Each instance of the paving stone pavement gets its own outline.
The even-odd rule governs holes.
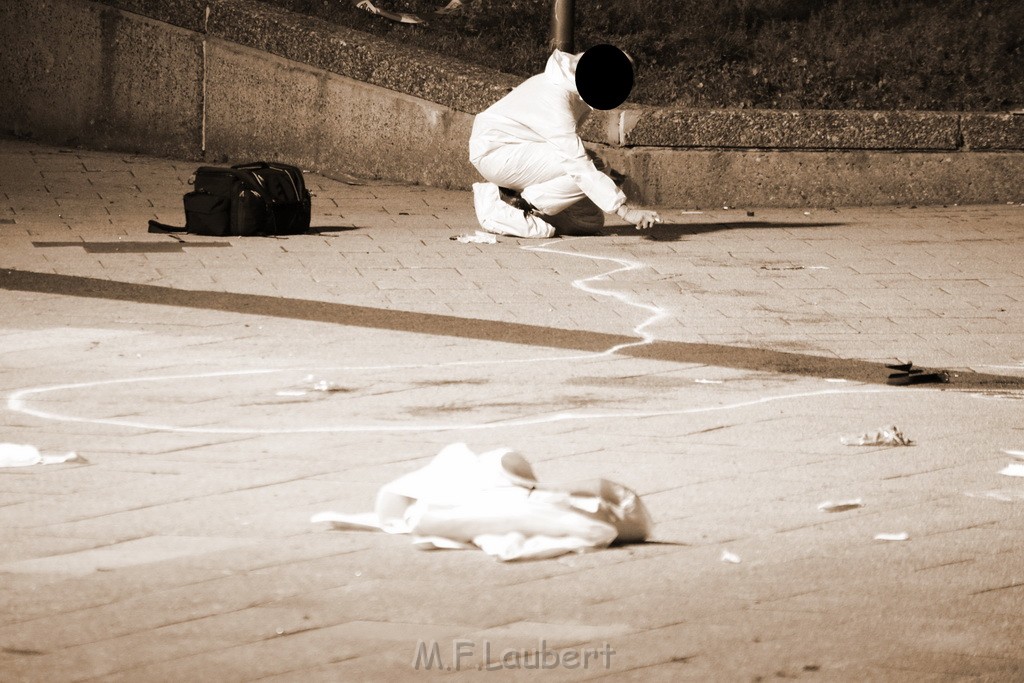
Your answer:
[[[0,679],[15,681],[337,681],[483,677],[518,680],[541,673],[553,680],[1021,680],[1024,676],[1024,480],[999,474],[1024,444],[1024,209],[1021,205],[788,210],[683,206],[659,208],[666,223],[645,234],[617,224],[592,237],[466,245],[450,238],[476,231],[469,193],[350,179],[307,178],[315,197],[312,234],[280,239],[148,235],[147,220],[182,223],[181,197],[196,163],[0,141],[0,441],[35,445],[48,455],[76,450],[86,461],[0,470]],[[476,551],[416,551],[403,536],[333,531],[308,522],[316,511],[369,511],[378,488],[460,440],[479,451],[507,445],[522,453],[545,481],[605,476],[637,489],[655,517],[654,542],[535,562],[501,564]],[[885,365],[900,360],[950,372],[949,384],[889,387]],[[911,447],[847,447],[840,438],[895,424],[914,442]],[[829,514],[819,503],[857,498],[863,507]],[[335,383],[336,392],[307,391],[319,380]],[[905,541],[875,541],[878,533],[907,533]]]

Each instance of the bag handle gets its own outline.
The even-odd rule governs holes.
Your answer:
[[[186,232],[186,228],[184,227],[173,226],[150,219],[148,223],[148,232],[162,234],[182,232]]]

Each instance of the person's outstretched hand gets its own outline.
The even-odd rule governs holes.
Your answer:
[[[635,225],[637,230],[642,230],[650,228],[655,224],[662,222],[658,212],[631,208],[624,205],[617,210],[617,215],[624,220]]]

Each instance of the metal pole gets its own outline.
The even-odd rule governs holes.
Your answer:
[[[551,24],[551,48],[567,52],[574,52],[574,10],[575,0],[553,0]]]

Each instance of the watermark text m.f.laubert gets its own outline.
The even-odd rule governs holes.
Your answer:
[[[488,671],[515,669],[587,669],[600,667],[610,669],[612,655],[616,653],[607,642],[601,647],[571,648],[554,649],[549,647],[546,640],[540,640],[536,648],[497,648],[489,641],[476,641],[464,639],[452,640],[450,650],[442,649],[440,641],[418,641],[411,666],[416,670],[431,671],[459,671],[469,669]]]

